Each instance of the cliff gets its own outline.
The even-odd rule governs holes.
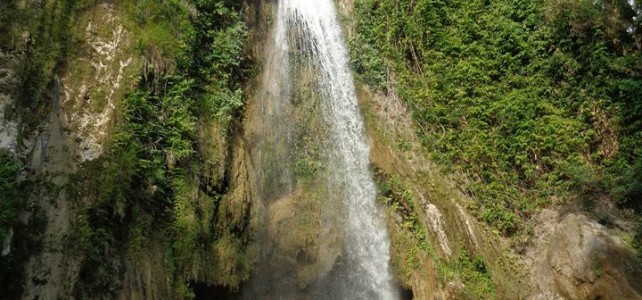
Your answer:
[[[291,137],[300,153],[292,157],[283,156],[285,150],[259,141],[272,133],[278,143],[280,120],[260,121],[260,98],[270,91],[270,36],[275,21],[276,1],[68,1],[13,0],[0,3],[0,61],[0,296],[10,299],[98,298],[109,299],[238,298],[250,294],[275,274],[283,275],[277,284],[295,288],[291,295],[303,294],[341,264],[342,227],[331,223],[339,201],[323,193],[322,147],[328,132],[311,86],[318,80],[304,64],[294,66],[292,120],[296,125]],[[390,265],[406,299],[640,299],[642,275],[640,260],[639,142],[640,54],[637,6],[597,5],[590,1],[470,2],[335,0],[349,47],[359,103],[370,148],[370,163],[390,238]],[[284,192],[283,171],[289,168],[298,176],[290,192]],[[265,263],[265,252],[279,258]],[[300,62],[307,57],[292,52]]]

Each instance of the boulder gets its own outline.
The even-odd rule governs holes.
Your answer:
[[[532,277],[533,291],[530,299],[600,299],[604,300],[613,299],[642,299],[642,272],[633,251],[624,241],[608,232],[607,228],[581,214],[572,213],[565,216],[556,226],[544,255],[535,263]]]

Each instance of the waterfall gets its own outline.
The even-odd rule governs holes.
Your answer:
[[[333,0],[279,0],[273,38],[268,42],[267,59],[263,73],[259,112],[260,125],[258,158],[259,164],[258,189],[269,218],[282,222],[291,216],[306,213],[301,211],[290,212],[282,210],[295,201],[302,192],[296,192],[296,176],[284,162],[293,158],[293,129],[301,124],[294,124],[293,83],[298,77],[291,73],[296,64],[304,65],[314,79],[303,86],[315,90],[315,96],[301,97],[300,102],[318,100],[318,113],[324,128],[322,154],[320,160],[325,171],[317,183],[325,186],[323,209],[334,216],[311,223],[323,228],[317,231],[322,237],[318,240],[341,241],[336,243],[340,251],[334,257],[330,246],[316,246],[314,255],[301,255],[301,260],[325,261],[324,265],[311,267],[318,275],[311,284],[292,283],[284,278],[292,275],[298,267],[287,258],[287,250],[266,251],[260,259],[264,261],[246,289],[244,298],[297,299],[398,299],[398,292],[389,265],[389,251],[390,245],[382,210],[376,206],[377,191],[369,166],[369,147],[358,104],[344,39]],[[340,228],[341,238],[332,239],[333,228]],[[339,199],[340,205],[333,207],[330,203],[333,198]],[[270,213],[270,206],[280,209],[278,213]],[[272,245],[277,242],[264,241],[263,245]],[[287,232],[281,235],[298,235]]]

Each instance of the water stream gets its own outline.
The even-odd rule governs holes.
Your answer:
[[[382,212],[376,203],[377,190],[369,166],[369,147],[359,109],[344,38],[333,0],[279,0],[272,38],[267,47],[258,118],[259,125],[257,188],[264,207],[267,232],[262,248],[282,248],[262,252],[256,275],[244,289],[244,298],[289,299],[398,299],[398,292],[389,265],[389,240]],[[316,169],[314,182],[324,186],[320,197],[324,202],[317,206],[299,199],[313,193],[297,192],[298,178],[291,164],[284,163],[297,157],[296,151],[310,152],[310,150],[295,150],[297,123],[319,117],[322,126],[314,125],[321,147],[317,160],[322,165]],[[300,250],[294,259],[288,260],[290,240],[297,238],[299,230],[294,228],[290,231],[278,230],[279,224],[310,215],[320,219],[291,224],[311,224],[319,228],[309,231],[318,235],[300,245],[313,250]],[[298,102],[318,103],[309,107],[313,115],[297,118],[295,110],[305,104],[292,103],[296,87],[313,90],[315,95],[298,97]],[[313,277],[300,270],[304,267],[317,273]],[[340,205],[332,205],[332,199],[339,199]],[[269,241],[270,238],[286,240],[282,242]],[[336,243],[338,249],[334,255],[333,247]],[[290,212],[286,207],[298,207]],[[320,210],[316,215],[308,211]],[[307,230],[302,236],[310,236]],[[302,77],[312,78],[306,82]],[[339,231],[340,238],[334,238]]]

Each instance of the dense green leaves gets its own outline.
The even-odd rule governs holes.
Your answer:
[[[562,197],[587,192],[580,185],[567,182],[581,182],[586,176],[574,173],[569,165],[582,166],[602,188],[593,191],[613,195],[630,195],[636,190],[632,173],[642,147],[639,131],[642,108],[642,60],[635,16],[640,14],[625,1],[517,1],[450,1],[428,0],[414,1],[363,0],[355,2],[356,30],[351,42],[353,65],[365,83],[382,90],[393,87],[412,110],[426,148],[449,169],[468,175],[468,193],[478,200],[480,217],[507,234],[522,230],[522,223],[537,206],[551,202],[552,196]],[[628,196],[620,202],[629,204],[639,200]],[[389,78],[391,69],[396,78]],[[624,189],[631,192],[615,192]]]
[[[9,253],[0,257],[0,293],[6,298],[19,298],[22,292],[24,282],[22,276],[24,272],[26,263],[33,253],[39,249],[40,245],[35,236],[44,229],[45,223],[38,210],[33,210],[28,224],[24,223],[21,215],[28,204],[27,199],[34,186],[34,182],[25,179],[26,175],[21,162],[12,155],[3,152],[0,156],[0,249],[4,251],[5,246],[9,246]]]
[[[12,225],[16,220],[24,201],[22,198],[22,193],[20,192],[18,178],[18,173],[20,169],[20,164],[14,159],[5,155],[0,155],[0,248]]]
[[[208,284],[238,285],[242,274],[229,274],[228,265],[239,264],[239,273],[249,267],[249,260],[244,259],[240,232],[230,233],[218,227],[216,214],[225,186],[222,178],[212,178],[208,171],[213,157],[208,157],[207,143],[222,148],[229,131],[229,124],[243,106],[244,95],[241,88],[250,71],[243,65],[247,30],[239,14],[239,3],[216,0],[197,0],[186,6],[177,1],[141,1],[132,5],[135,17],[140,15],[139,23],[150,36],[142,37],[136,46],[150,65],[145,69],[139,89],[132,91],[123,99],[120,120],[108,150],[104,157],[86,165],[86,169],[97,176],[91,180],[92,197],[99,201],[89,209],[80,238],[90,259],[85,262],[81,271],[81,280],[76,287],[76,295],[80,298],[92,298],[97,294],[112,295],[119,288],[125,254],[149,247],[145,241],[162,241],[165,253],[166,267],[172,280],[172,290],[177,298],[189,298],[195,296],[187,285],[188,281],[202,281]],[[218,262],[217,247],[236,253],[233,261]],[[158,66],[167,66],[166,62],[174,62],[177,69],[165,68],[160,73]],[[212,132],[209,128],[218,128],[219,132]],[[228,230],[238,230],[233,225]],[[209,265],[202,268],[201,263]]]

